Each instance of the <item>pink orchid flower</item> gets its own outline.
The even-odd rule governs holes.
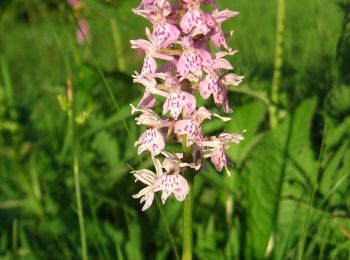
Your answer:
[[[137,142],[135,142],[135,146],[140,145],[138,149],[138,153],[139,155],[146,151],[146,150],[150,151],[153,156],[155,156],[161,153],[161,152],[165,147],[165,137],[163,132],[159,129],[148,129],[140,136]]]
[[[189,192],[189,188],[188,184],[186,180],[180,173],[180,167],[187,167],[192,165],[185,163],[181,163],[180,159],[182,158],[182,154],[178,153],[179,154],[164,153],[165,157],[166,157],[163,162],[162,166],[166,171],[162,176],[155,181],[154,186],[154,191],[162,191],[161,199],[163,204],[165,203],[168,197],[173,193],[175,197],[178,201],[183,201],[186,197],[187,193]]]
[[[133,83],[139,83],[144,89],[143,97],[136,107],[132,106],[132,114],[140,112],[139,116],[135,118],[137,125],[145,125],[146,129],[135,144],[138,148],[138,154],[150,151],[157,173],[147,170],[133,171],[135,178],[148,186],[133,196],[144,203],[142,210],[149,208],[153,201],[155,192],[162,191],[161,199],[164,204],[171,194],[179,201],[183,201],[190,190],[186,178],[201,168],[205,158],[210,158],[218,172],[225,168],[230,175],[228,168],[230,163],[226,153],[230,142],[239,143],[243,138],[243,134],[223,134],[209,138],[202,135],[202,123],[215,117],[227,122],[230,117],[223,117],[208,110],[204,106],[197,108],[198,103],[197,96],[207,100],[211,95],[216,105],[222,107],[227,114],[232,111],[228,103],[227,89],[229,85],[238,86],[244,77],[229,72],[234,68],[224,57],[235,53],[227,44],[221,25],[229,18],[234,17],[239,13],[227,10],[219,11],[214,0],[182,0],[178,1],[162,0],[143,0],[139,6],[134,12],[148,19],[153,26],[153,31],[146,29],[147,40],[140,39],[131,41],[131,48],[145,51],[145,56],[142,69],[140,74],[136,72],[133,76]],[[190,148],[192,155],[178,152],[169,153],[165,150],[167,141],[178,142]],[[155,94],[158,102],[162,102],[162,114],[158,115],[153,109],[156,105]],[[213,10],[211,15],[201,9],[204,3],[208,8]],[[162,165],[155,156],[164,158]],[[219,51],[221,47],[225,47],[225,51]],[[216,48],[211,48],[210,41]]]
[[[142,211],[144,211],[148,209],[152,204],[154,199],[154,185],[157,179],[160,178],[163,174],[161,165],[160,161],[152,156],[153,163],[156,170],[156,173],[153,172],[147,169],[138,170],[130,172],[134,175],[135,179],[136,177],[135,182],[140,181],[148,186],[145,187],[136,194],[135,193],[132,197],[137,199],[140,198],[140,203],[144,202],[144,206],[142,207]]]
[[[200,164],[190,163],[185,163],[181,162],[181,159],[183,159],[183,153],[171,153],[164,151],[162,153],[165,157],[164,162],[163,160],[162,166],[167,172],[174,171],[175,173],[179,173],[181,170],[181,168],[184,168],[189,167],[196,170],[200,169],[201,165]]]
[[[208,99],[212,94],[216,105],[221,106],[222,106],[225,112],[228,113],[232,112],[232,109],[229,107],[227,95],[227,91],[221,81],[216,71],[210,71],[202,82],[200,82],[199,86],[199,90],[201,95],[204,99]]]
[[[199,90],[200,94],[204,99],[208,99],[213,94],[214,101],[217,106],[221,106],[226,113],[230,113],[233,111],[229,106],[227,92],[227,86],[230,85],[238,86],[242,82],[243,77],[230,73],[220,78],[220,71],[232,70],[233,68],[227,60],[223,58],[228,55],[232,55],[236,52],[231,51],[229,52],[220,52],[216,54],[216,58],[214,61],[212,66],[205,69],[208,73],[204,79],[199,85]]]
[[[219,11],[215,9],[212,14],[212,16],[215,22],[214,30],[211,34],[211,39],[215,47],[218,49],[222,46],[229,51],[230,49],[227,44],[225,36],[221,28],[221,24],[227,20],[231,18],[235,17],[240,14],[239,13],[234,11],[229,10],[225,10]]]
[[[222,58],[218,58],[214,60],[213,66],[206,68],[208,72],[204,80],[200,82],[199,86],[199,90],[200,94],[204,99],[208,99],[212,94],[214,99],[215,105],[222,106],[225,112],[228,113],[232,112],[232,110],[229,106],[228,102],[226,85],[222,83],[222,80],[219,75],[219,70],[223,69],[228,70],[233,69],[233,68],[228,61]]]
[[[167,97],[164,103],[163,108],[163,114],[166,114],[169,110],[171,115],[176,121],[178,117],[182,112],[185,115],[196,108],[196,101],[195,97],[191,94],[187,92],[181,90],[180,84],[177,79],[178,78],[171,77],[173,78],[169,78],[165,81],[165,85],[170,87],[170,92]]]
[[[170,172],[165,172],[163,176],[156,180],[154,187],[154,191],[162,191],[162,194],[161,199],[163,204],[165,203],[168,197],[172,194],[174,194],[176,199],[179,201],[183,201],[186,197],[187,193],[189,192],[189,188],[188,184],[186,180],[182,175]]]
[[[245,76],[241,76],[231,73],[229,74],[228,74],[222,77],[222,83],[226,86],[230,85],[237,86],[241,83],[244,77]]]
[[[157,66],[155,59],[156,58],[166,60],[172,60],[173,58],[172,56],[168,55],[158,52],[158,50],[160,45],[157,38],[153,35],[152,35],[150,31],[147,27],[146,30],[146,34],[149,40],[149,41],[141,39],[137,40],[131,40],[131,47],[134,49],[141,49],[145,51],[146,55],[144,61],[142,70],[141,75],[149,74],[153,74],[156,72]]]
[[[157,37],[159,44],[160,48],[165,48],[176,41],[180,35],[180,31],[176,26],[174,21],[168,17],[171,13],[172,9],[170,3],[164,0],[162,1],[156,1],[152,4],[144,5],[142,9],[133,10],[135,11],[140,15],[150,20],[153,25],[154,29],[153,34]]]
[[[172,19],[168,18],[167,18],[171,13],[171,6],[169,2],[165,1],[162,6],[161,8],[154,7],[150,8],[151,12],[150,13],[149,18],[152,23],[154,27],[154,31],[153,34],[157,37],[160,44],[160,47],[165,48],[177,41],[180,35],[180,32],[175,23]]]
[[[156,101],[153,95],[154,94],[159,95],[165,97],[167,97],[168,93],[157,88],[157,82],[155,78],[165,78],[165,74],[161,73],[147,74],[138,74],[136,71],[134,76],[133,74],[133,82],[141,84],[145,87],[145,91],[143,96],[141,100],[138,105],[138,108],[153,108],[155,105]]]
[[[163,120],[159,118],[159,116],[149,109],[142,109],[136,108],[131,105],[132,109],[132,115],[136,112],[141,112],[142,114],[136,118],[137,125],[145,125],[149,127],[139,138],[137,142],[135,142],[135,146],[140,145],[138,149],[138,154],[141,154],[147,150],[151,152],[152,156],[155,156],[161,153],[165,146],[165,136],[161,128],[169,127],[171,123],[167,120]]]
[[[213,137],[208,141],[203,141],[203,146],[205,147],[203,150],[203,158],[209,158],[210,156],[212,162],[217,170],[221,172],[224,167],[229,177],[231,174],[228,168],[230,164],[229,160],[226,154],[226,151],[229,147],[229,143],[233,142],[237,144],[244,139],[243,135],[246,131],[245,129],[241,134],[229,133],[222,133],[217,137]]]
[[[198,49],[193,47],[193,41],[188,37],[184,37],[182,40],[182,45],[184,50],[178,61],[177,66],[177,72],[180,74],[181,78],[180,80],[187,79],[191,81],[197,82],[202,76],[203,71],[203,67],[210,67],[213,63],[210,53],[203,49]]]
[[[206,119],[211,119],[211,115],[219,118],[224,121],[229,121],[230,119],[231,118],[222,117],[214,113],[212,113],[205,108],[201,106],[198,110],[194,111],[192,115],[190,115],[188,119],[180,120],[176,121],[175,123],[175,127],[174,131],[178,136],[185,135],[187,136],[187,141],[186,145],[191,146],[192,144],[196,144],[197,146],[202,147],[203,145],[203,136],[201,130],[201,123]]]
[[[183,33],[188,34],[190,33],[191,36],[194,37],[198,35],[205,35],[213,28],[214,24],[214,20],[211,15],[203,11],[200,7],[200,1],[188,1],[188,2],[187,6],[188,10],[184,16],[182,18],[180,24],[181,30],[182,28]]]

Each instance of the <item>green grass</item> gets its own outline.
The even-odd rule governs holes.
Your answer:
[[[182,204],[172,199],[163,206],[156,202],[147,212],[141,212],[139,203],[131,197],[140,187],[135,183],[127,164],[136,169],[149,167],[153,164],[148,156],[138,156],[133,144],[142,132],[130,114],[130,103],[137,104],[143,89],[132,83],[131,74],[141,69],[142,57],[129,47],[129,40],[144,37],[145,20],[133,14],[131,8],[137,6],[139,1],[105,0],[85,0],[85,9],[73,13],[62,0],[13,0],[0,2],[0,259],[80,259],[86,253],[89,259],[177,259],[175,251],[182,252]],[[229,149],[229,155],[234,164],[231,178],[216,172],[209,162],[208,171],[199,173],[194,186],[193,225],[195,259],[350,259],[350,199],[349,188],[350,162],[350,79],[349,66],[350,35],[349,12],[344,1],[327,0],[285,1],[283,39],[279,56],[281,79],[274,82],[277,1],[218,0],[219,8],[228,8],[240,11],[240,16],[224,25],[226,30],[235,30],[234,37],[228,41],[239,53],[230,58],[237,73],[246,76],[240,88],[230,89],[229,97],[234,110],[232,121],[226,125],[215,121],[206,123],[203,128],[206,133],[215,133],[223,127],[228,131],[248,130],[245,142]],[[75,41],[76,20],[85,16],[89,21],[92,35],[89,44],[80,47]],[[67,100],[66,81],[70,76],[74,90],[74,103]],[[269,120],[272,104],[276,121],[271,129]],[[79,164],[79,182],[73,172],[73,161]],[[271,98],[272,87],[277,86],[277,98]],[[76,198],[77,187],[82,195]],[[76,122],[76,115],[84,120]],[[86,239],[86,252],[83,246]]]

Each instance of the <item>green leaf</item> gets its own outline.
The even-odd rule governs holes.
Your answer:
[[[247,225],[248,229],[247,240],[247,250],[252,250],[254,257],[260,259],[265,257],[273,248],[273,242],[270,249],[268,249],[268,242],[275,230],[277,223],[280,199],[287,168],[287,159],[290,158],[299,163],[301,158],[307,162],[303,163],[300,167],[304,169],[312,168],[313,163],[311,155],[308,148],[304,146],[310,146],[309,135],[311,120],[316,104],[316,99],[309,99],[300,105],[294,113],[286,119],[283,123],[267,133],[260,143],[256,147],[247,162],[243,175],[247,176],[246,182],[247,188]]]
[[[196,251],[199,258],[200,259],[215,259],[217,258],[216,245],[216,237],[215,226],[213,217],[209,217],[208,223],[206,227],[202,224],[197,226],[197,242]]]
[[[250,152],[254,147],[256,143],[259,139],[255,134],[257,131],[259,126],[263,120],[265,116],[267,108],[263,102],[256,100],[243,105],[239,107],[234,111],[232,120],[227,124],[227,132],[234,132],[239,133],[246,129],[247,131],[244,135],[246,139],[237,145],[233,145],[231,149],[228,150],[228,155],[233,162],[237,164],[236,166],[239,167],[243,162]]]
[[[334,88],[335,89],[331,92],[329,100],[330,110],[333,115],[345,115],[349,113],[350,111],[350,86],[344,85],[342,85],[342,86]]]
[[[94,148],[102,157],[102,161],[106,161],[110,167],[112,167],[119,162],[119,147],[117,142],[115,138],[113,138],[110,134],[105,131],[102,131],[97,134],[92,144],[92,148]]]

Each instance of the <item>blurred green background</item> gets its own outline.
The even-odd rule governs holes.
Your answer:
[[[153,166],[148,155],[138,156],[133,144],[143,131],[130,115],[130,103],[137,104],[142,94],[142,88],[133,84],[131,74],[141,68],[143,55],[130,48],[129,39],[144,38],[147,21],[130,12],[140,1],[133,0],[84,0],[82,10],[72,10],[64,0],[0,0],[0,259],[81,259],[81,246],[73,169],[74,157],[79,164],[82,202],[89,259],[175,259],[175,251],[181,252],[181,218],[182,204],[172,199],[163,206],[158,201],[146,212],[141,212],[139,201],[130,197],[143,186],[135,183],[127,164],[137,169]],[[217,0],[219,7],[239,10],[240,16],[225,24],[224,29],[236,31],[228,43],[239,53],[230,59],[237,74],[245,76],[244,84],[236,88],[229,89],[229,100],[234,109],[233,119],[226,125],[218,121],[206,122],[203,129],[207,133],[218,133],[221,129],[237,132],[247,129],[246,141],[229,149],[229,155],[234,164],[232,178],[216,172],[211,165],[196,178],[194,210],[194,259],[350,259],[350,199],[349,195],[350,149],[350,9],[348,1],[324,0],[285,1],[284,15],[285,21],[281,36],[282,44],[276,44],[276,30],[277,0]],[[90,39],[88,44],[79,45],[75,39],[77,21],[80,17],[86,19],[90,26]],[[74,115],[67,99],[67,81],[71,80],[74,91]],[[277,98],[270,99],[272,84],[279,89]],[[279,119],[277,124],[271,123],[272,115]],[[280,72],[281,78],[273,81]]]

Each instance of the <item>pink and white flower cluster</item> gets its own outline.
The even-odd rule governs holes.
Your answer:
[[[145,55],[142,69],[140,73],[135,72],[134,82],[141,84],[144,88],[144,96],[136,107],[132,106],[132,114],[141,113],[136,119],[137,125],[146,125],[146,130],[135,144],[138,148],[138,154],[150,152],[156,172],[145,169],[132,172],[136,179],[147,185],[144,189],[132,197],[141,199],[144,204],[142,210],[149,208],[153,202],[155,192],[162,191],[161,197],[163,204],[172,193],[178,201],[183,201],[189,191],[189,186],[185,177],[184,172],[191,168],[193,173],[201,168],[205,158],[209,158],[217,170],[222,171],[224,167],[229,175],[229,162],[226,152],[230,143],[238,143],[244,139],[242,134],[230,133],[222,133],[218,136],[204,137],[200,126],[204,121],[217,117],[224,121],[230,120],[230,117],[224,117],[210,111],[203,106],[198,106],[196,98],[210,99],[211,95],[215,103],[225,113],[230,114],[232,110],[229,105],[227,91],[228,86],[238,86],[244,77],[232,73],[233,67],[225,57],[230,56],[236,53],[228,46],[225,35],[232,35],[232,31],[227,34],[222,31],[221,26],[225,21],[238,15],[238,12],[227,10],[218,11],[215,0],[180,0],[176,1],[158,0],[143,0],[139,7],[132,10],[136,13],[148,19],[152,25],[152,29],[146,28],[147,39],[131,40],[131,48],[143,50]],[[170,153],[165,151],[166,143],[176,143],[176,141],[188,147],[192,154],[191,160],[182,153]],[[163,104],[161,116],[153,111],[160,99]],[[202,9],[203,5],[209,6],[210,14]],[[159,156],[164,158],[161,163]]]

